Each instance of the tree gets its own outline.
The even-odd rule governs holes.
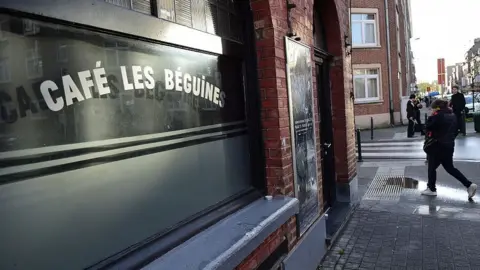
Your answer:
[[[435,91],[435,86],[431,83],[426,82],[422,82],[417,84],[419,92],[421,92],[425,94],[427,93],[427,88],[430,87],[430,91]]]

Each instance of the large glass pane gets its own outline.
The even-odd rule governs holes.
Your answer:
[[[352,44],[356,45],[364,43],[362,41],[362,24],[359,22],[355,22],[353,23],[352,24]]]
[[[362,20],[362,14],[352,14],[351,17],[352,15],[352,20]]]
[[[365,91],[365,79],[363,78],[356,78],[355,77],[354,82],[355,98],[359,99],[364,98],[366,98]]]
[[[0,188],[0,269],[85,269],[154,235],[161,235],[184,220],[250,187],[248,140],[243,124],[245,120],[242,64],[241,59],[234,59],[81,29],[37,21],[32,21],[39,30],[35,35],[23,35],[23,19],[0,14],[0,21],[8,20],[9,28],[4,28],[0,49]],[[58,62],[59,44],[68,44],[68,61]]]
[[[378,84],[377,86],[378,79],[376,78],[368,78],[367,81],[367,90],[368,98],[378,98]]]
[[[373,44],[376,43],[375,36],[375,24],[373,23],[366,23],[364,24],[365,30],[364,36],[365,38],[365,43],[369,44]]]
[[[355,76],[356,75],[362,75],[366,74],[366,70],[364,69],[355,69],[353,71]]]
[[[378,74],[378,69],[368,69],[367,72],[367,74]]]

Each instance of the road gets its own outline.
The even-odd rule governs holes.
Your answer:
[[[373,159],[425,159],[426,156],[423,150],[423,138],[414,138],[412,139],[395,139],[366,142],[361,143],[362,156],[364,160]],[[454,160],[462,161],[480,161],[480,135],[469,135],[465,137],[461,136],[457,137],[454,156]]]
[[[464,187],[445,172],[442,167],[438,169],[437,197],[420,196],[420,191],[426,188],[427,170],[422,161],[415,161],[383,160],[385,161],[372,161],[360,163],[358,167],[359,190],[363,193],[356,209],[333,243],[318,269],[330,270],[339,269],[420,269],[467,269],[472,270],[480,269],[480,206],[476,201],[480,200],[479,194],[469,201]],[[480,177],[478,173],[480,162],[455,162],[456,167],[462,171],[471,181],[480,185]]]

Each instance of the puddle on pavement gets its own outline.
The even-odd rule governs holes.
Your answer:
[[[397,176],[395,177],[389,177],[386,182],[387,185],[391,185],[398,186],[405,188],[414,189],[418,189],[419,183],[419,181],[409,177]]]
[[[436,198],[446,202],[451,201],[465,201],[467,200],[471,202],[474,200],[468,199],[466,189],[464,188],[455,188],[443,186],[437,184],[437,194],[438,194]],[[427,182],[425,181],[415,179],[410,177],[398,176],[393,176],[386,179],[386,185],[390,185],[397,186],[408,189],[423,190],[427,189]],[[457,180],[452,179],[453,182]]]

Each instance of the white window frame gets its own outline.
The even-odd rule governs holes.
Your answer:
[[[378,74],[373,74],[353,75],[354,84],[353,84],[355,99],[355,104],[369,103],[373,103],[382,102],[381,75],[381,64],[370,64],[366,65],[354,65],[352,70],[361,70],[376,69]],[[365,89],[365,94],[366,98],[357,98],[357,91],[355,88],[355,79],[359,78],[364,79]],[[372,78],[377,79],[377,97],[368,97],[368,85],[367,81]]]
[[[352,48],[363,48],[380,47],[380,35],[379,28],[378,13],[378,9],[368,8],[351,8],[350,13],[351,24],[356,23],[361,23],[362,27],[362,41],[366,40],[364,35],[365,31],[365,23],[373,23],[374,27],[375,43],[371,43],[353,44],[353,27],[351,27],[351,33],[352,39],[351,37]],[[375,19],[367,20],[354,20],[352,15],[373,15]]]

